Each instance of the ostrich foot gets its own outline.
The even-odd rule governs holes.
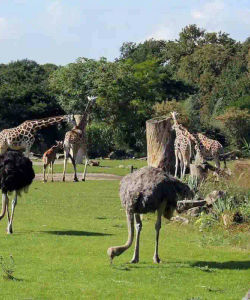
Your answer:
[[[12,234],[13,233],[12,226],[11,226],[7,228],[7,234]]]
[[[65,182],[65,177],[63,177],[62,181]]]
[[[162,262],[161,261],[158,255],[153,257],[153,262],[158,264],[158,263]]]
[[[75,177],[74,180],[74,182],[78,182],[79,181],[77,177]]]
[[[85,182],[85,178],[82,178],[82,181]]]
[[[139,262],[139,258],[134,258],[129,262],[132,263],[134,264]]]

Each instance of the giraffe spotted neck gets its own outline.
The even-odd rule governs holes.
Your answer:
[[[4,130],[0,132],[0,153],[3,154],[7,151],[8,148],[15,150],[21,150],[25,149],[27,157],[29,155],[30,149],[33,144],[35,140],[35,133],[39,130],[47,127],[51,125],[59,123],[63,121],[70,121],[71,117],[67,115],[63,116],[49,117],[44,119],[32,120],[26,121],[14,128]]]

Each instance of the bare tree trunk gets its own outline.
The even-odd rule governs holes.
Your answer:
[[[171,118],[157,117],[146,122],[147,149],[147,158],[148,166],[150,166],[163,169],[167,172],[174,174],[175,161],[174,146],[175,133],[172,129]]]

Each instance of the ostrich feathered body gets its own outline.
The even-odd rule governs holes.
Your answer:
[[[33,169],[31,160],[23,155],[20,151],[7,151],[6,153],[0,156],[0,187],[4,193],[15,191],[19,192],[29,186],[32,182],[35,176],[34,170]]]
[[[167,207],[170,208],[175,209],[177,204],[177,196],[180,195],[186,197],[192,195],[192,192],[188,186],[170,175],[166,174],[163,170],[159,168],[149,167],[144,167],[133,173],[126,176],[121,180],[120,189],[120,194],[121,202],[124,208],[129,211],[133,213],[142,213],[153,212],[157,210],[160,206],[163,201],[167,201]]]

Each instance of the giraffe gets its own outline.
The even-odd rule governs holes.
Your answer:
[[[224,150],[222,145],[216,140],[210,139],[204,135],[200,133],[196,133],[195,136],[199,144],[199,149],[201,153],[201,156],[205,158],[212,157],[212,158],[215,162],[216,167],[219,169],[220,169],[220,154],[224,154]],[[226,162],[225,158],[223,158],[224,164],[224,168],[226,168]]]
[[[85,181],[87,167],[88,161],[87,151],[86,136],[86,127],[88,120],[88,111],[90,107],[91,103],[95,101],[96,97],[88,97],[88,102],[79,124],[73,127],[74,128],[70,131],[66,132],[63,145],[64,151],[64,162],[63,179],[61,180],[65,181],[65,175],[68,158],[70,158],[74,168],[74,182],[78,181],[77,175],[76,164],[76,157],[78,152],[80,148],[82,148],[85,158],[85,165],[83,174],[82,181]]]
[[[62,121],[73,122],[73,115],[64,115],[62,116],[57,116],[40,119],[34,120],[28,120],[24,122],[18,126],[14,128],[9,129],[5,129],[0,132],[0,154],[4,154],[8,148],[12,150],[25,150],[25,156],[29,157],[30,150],[35,140],[35,135],[37,131],[48,126],[62,122]]]
[[[61,149],[63,149],[63,142],[61,141],[56,141],[56,144],[54,145],[44,153],[43,158],[43,180],[45,183],[48,179],[49,173],[50,168],[51,170],[52,181],[51,179],[52,183],[53,181],[53,167],[56,157],[56,153]],[[45,174],[46,168],[49,166],[48,170],[47,179],[46,181]]]
[[[189,133],[187,129],[182,125],[177,122],[176,118],[179,114],[175,112],[171,112],[172,117],[174,121],[174,124],[179,126],[178,130],[181,130],[185,136],[187,136],[193,142],[195,146],[194,148],[196,152],[196,159],[199,159],[202,163],[207,157],[212,157],[215,162],[216,167],[220,170],[220,161],[219,156],[224,153],[224,151],[223,147],[218,141],[207,138],[206,136],[200,133],[194,134]],[[224,168],[226,168],[226,163],[225,158],[223,158],[224,162]]]
[[[180,160],[181,176],[182,177],[184,177],[186,169],[189,166],[192,154],[193,148],[193,144],[195,145],[195,149],[198,153],[200,148],[196,145],[198,144],[196,139],[195,138],[183,125],[178,123],[176,117],[178,116],[177,112],[171,112],[171,115],[174,122],[174,125],[171,127],[175,130],[176,134],[176,138],[174,144],[176,161],[175,170],[175,177],[177,176],[178,166]]]
[[[181,178],[183,178],[185,174],[186,168],[190,166],[189,165],[192,153],[191,144],[191,143],[190,139],[189,139],[181,133],[177,135],[174,143],[175,155],[176,160],[175,167],[175,178],[177,175],[179,162],[180,160],[180,170]]]

